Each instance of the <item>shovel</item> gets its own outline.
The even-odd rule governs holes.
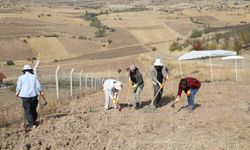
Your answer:
[[[43,101],[42,105],[43,104],[44,106],[47,105],[47,102],[44,96],[42,96]]]

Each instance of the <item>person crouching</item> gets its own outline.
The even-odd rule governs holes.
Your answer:
[[[112,79],[108,79],[106,80],[105,80],[103,85],[103,89],[105,96],[105,104],[104,109],[107,110],[111,108],[112,108],[112,101],[114,104],[114,108],[116,109],[120,109],[120,107],[116,104],[120,104],[116,101],[118,101],[118,91],[120,91],[122,87],[122,85],[121,81],[119,81]]]
[[[201,86],[201,82],[198,79],[190,77],[186,77],[188,78],[184,78],[180,80],[179,84],[179,88],[177,97],[172,106],[173,108],[174,106],[174,104],[178,102],[180,97],[181,97],[182,92],[183,90],[186,94],[188,103],[189,112],[192,112],[193,111],[195,106],[194,103],[195,95]]]

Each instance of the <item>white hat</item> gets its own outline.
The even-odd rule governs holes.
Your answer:
[[[31,66],[27,64],[28,65],[24,65],[23,70],[23,71],[28,70],[32,70]]]
[[[114,88],[120,91],[122,87],[122,83],[119,81],[115,82],[114,83]]]
[[[158,58],[157,57],[154,63],[154,66],[163,66],[163,64],[162,64],[160,59]]]

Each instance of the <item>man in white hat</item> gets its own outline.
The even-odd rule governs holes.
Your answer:
[[[29,66],[31,65],[24,65],[22,72],[23,72],[23,75],[22,75],[18,78],[16,90],[16,96],[21,98],[23,107],[25,112],[25,116],[29,124],[30,129],[31,128],[35,128],[37,126],[35,125],[38,115],[36,109],[38,104],[38,100],[37,98],[39,93],[42,96],[44,96],[43,88],[42,87],[36,76],[33,73],[33,69]]]
[[[105,94],[105,107],[104,105],[105,110],[106,110],[110,109],[112,104],[111,104],[113,100],[118,99],[118,91],[120,91],[122,87],[122,85],[121,81],[119,81],[112,79],[107,79],[106,81],[105,79],[103,86],[103,90]]]
[[[158,58],[157,57],[154,63],[154,66],[151,72],[152,79],[153,83],[154,94],[155,100],[154,98],[153,103],[156,108],[159,107],[159,103],[161,99],[163,91],[165,81],[168,79],[167,71],[168,71],[167,67],[160,62],[162,61]]]

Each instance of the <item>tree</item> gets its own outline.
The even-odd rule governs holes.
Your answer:
[[[192,42],[192,47],[193,49],[198,51],[201,50],[202,50],[202,44],[200,40],[196,40]]]

